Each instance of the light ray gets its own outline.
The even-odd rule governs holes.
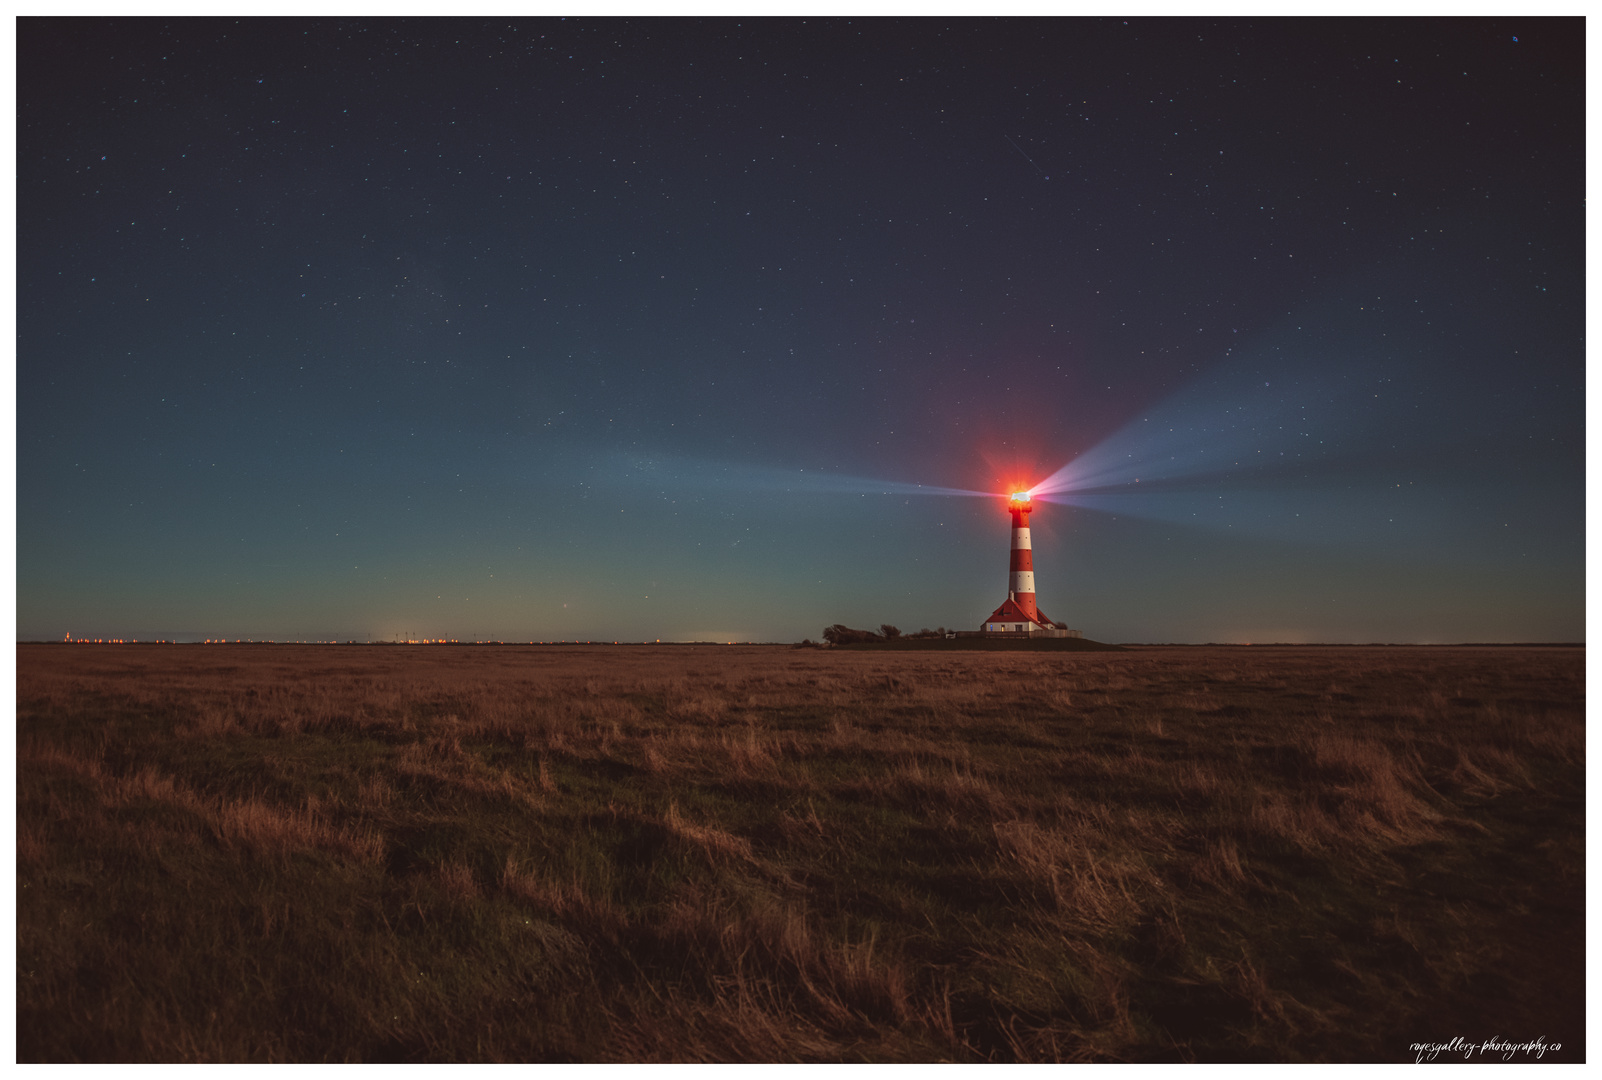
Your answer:
[[[898,496],[995,497],[995,493],[939,485],[861,477],[825,470],[788,469],[739,463],[718,462],[672,455],[615,456],[609,463],[609,470],[619,477],[638,483],[684,488],[689,487],[741,493],[765,492],[795,494],[890,495]]]

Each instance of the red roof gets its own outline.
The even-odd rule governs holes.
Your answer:
[[[1024,613],[1013,598],[1009,597],[984,621],[988,622],[1021,622],[1028,623],[1042,627],[1051,627],[1055,625],[1045,614],[1037,609],[1037,618],[1031,618]]]

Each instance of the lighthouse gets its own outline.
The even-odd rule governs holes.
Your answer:
[[[1011,520],[1011,545],[1007,599],[990,615],[981,628],[982,632],[1028,634],[1032,636],[1077,637],[1081,635],[1056,623],[1038,609],[1033,569],[1029,515],[1033,508],[1029,491],[1013,493],[1008,503]]]

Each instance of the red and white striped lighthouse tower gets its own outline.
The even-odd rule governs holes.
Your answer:
[[[1013,493],[1008,504],[1012,524],[1008,598],[985,622],[983,630],[989,632],[1036,632],[1062,629],[1037,608],[1029,517],[1033,507],[1029,492]]]
[[[1032,504],[1028,493],[1015,493],[1008,503],[1012,521],[1009,586],[1009,596],[1029,621],[1038,622],[1032,558],[1032,548],[1029,520]]]

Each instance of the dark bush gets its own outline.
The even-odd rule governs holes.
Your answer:
[[[823,631],[823,637],[826,642],[833,645],[842,645],[877,642],[885,639],[881,635],[872,631],[855,629],[839,624],[834,624]]]

